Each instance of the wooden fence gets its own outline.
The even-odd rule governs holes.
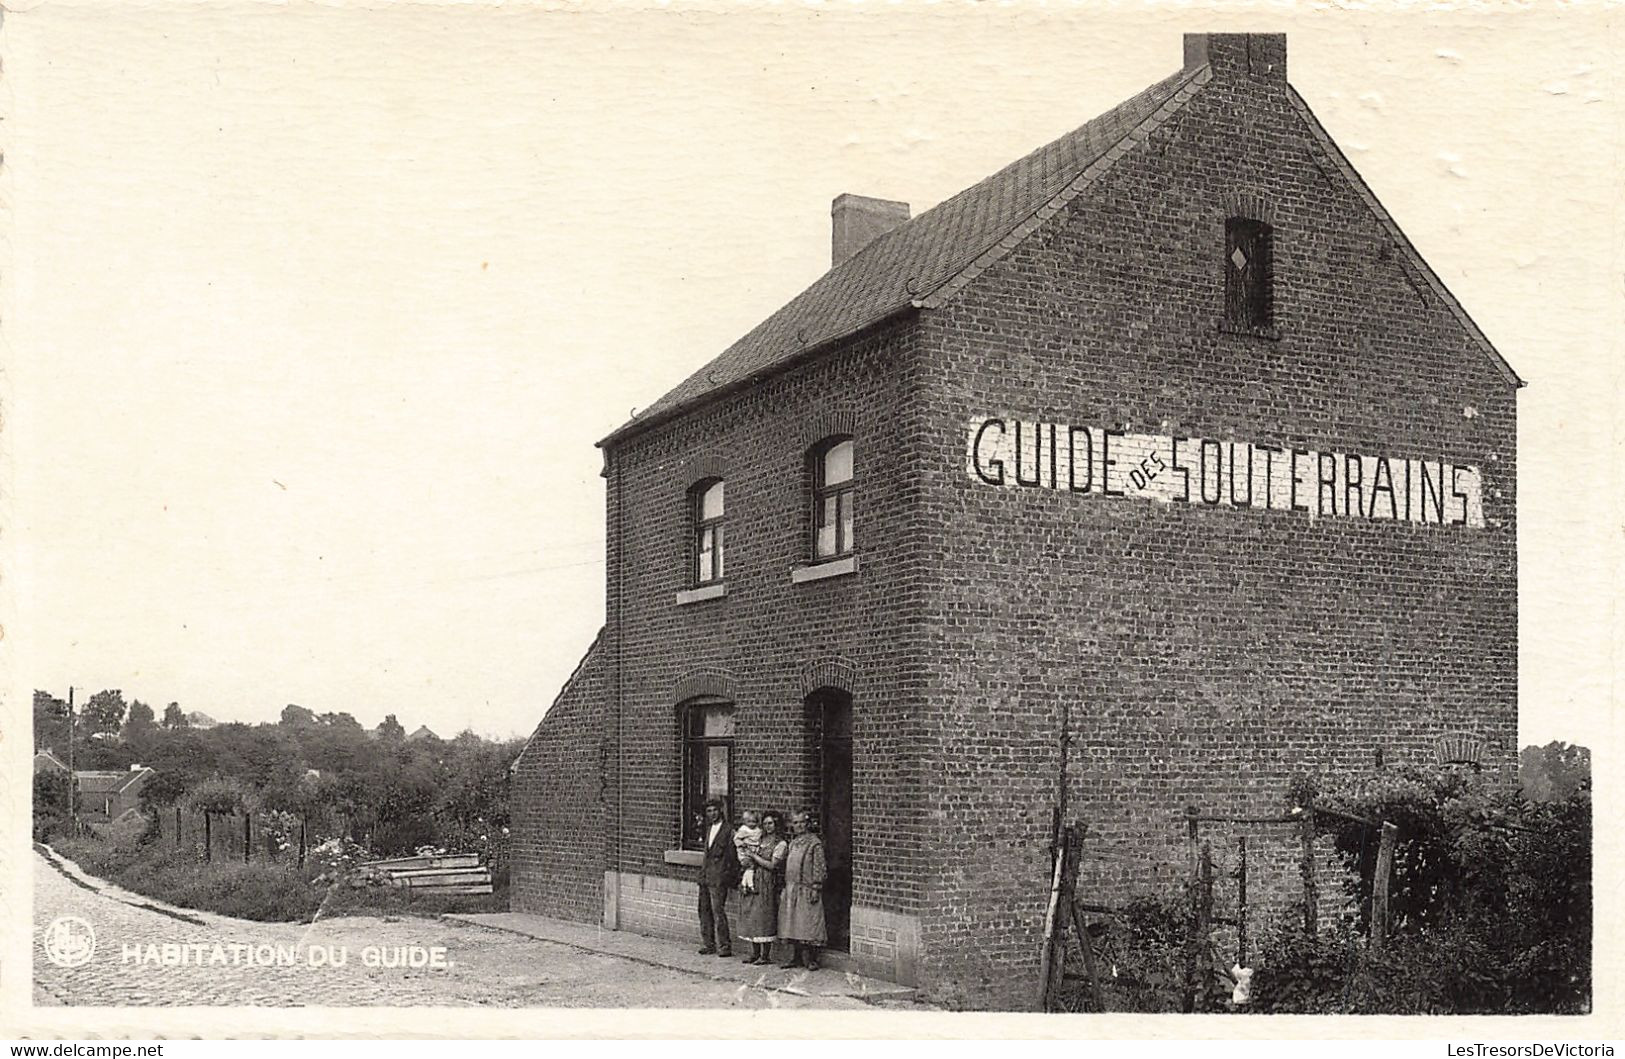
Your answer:
[[[247,812],[223,813],[205,813],[175,806],[157,810],[161,844],[177,849],[196,851],[204,860],[217,861],[283,860],[303,864],[310,848],[324,837],[337,832],[334,822],[314,815],[272,814]]]
[[[312,849],[324,840],[336,836],[349,836],[365,847],[370,847],[374,836],[334,813],[312,812],[306,814],[245,812],[225,813],[205,813],[173,805],[157,810],[161,844],[174,850],[190,850],[201,859],[212,861],[277,861],[304,864]],[[466,881],[490,883],[490,872],[505,879],[509,860],[509,844],[504,834],[490,836],[496,840],[480,844],[483,854],[462,854],[483,863],[488,872],[484,879]]]

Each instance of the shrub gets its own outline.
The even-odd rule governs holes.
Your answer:
[[[1370,820],[1387,820],[1399,826],[1390,885],[1390,933],[1385,950],[1373,955],[1365,940],[1378,843],[1367,824],[1328,815],[1316,817],[1351,870],[1352,895],[1361,911],[1358,922],[1313,936],[1287,928],[1277,929],[1260,948],[1263,956],[1254,979],[1254,1007],[1261,1011],[1431,1013],[1584,1013],[1591,1008],[1591,803],[1588,783],[1558,802],[1532,804],[1467,772],[1399,767],[1320,796],[1316,804]]]
[[[33,811],[33,840],[37,842],[51,841],[55,836],[71,834],[71,824],[68,810],[70,786],[67,773],[46,771],[34,774],[32,807]]]

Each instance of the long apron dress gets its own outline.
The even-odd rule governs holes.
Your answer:
[[[755,943],[769,943],[777,939],[778,904],[778,888],[788,849],[788,844],[776,837],[770,855],[774,867],[767,868],[751,863],[754,868],[754,892],[748,893],[741,892],[739,934],[744,940]]]
[[[828,942],[821,893],[827,874],[823,842],[814,834],[801,834],[790,841],[784,868],[784,889],[780,907],[778,930],[782,939],[821,946]]]

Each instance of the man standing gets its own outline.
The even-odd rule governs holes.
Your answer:
[[[706,820],[703,831],[705,850],[700,872],[698,908],[702,946],[700,953],[731,957],[732,933],[726,910],[726,899],[729,888],[735,885],[740,875],[740,866],[733,838],[733,829],[724,818],[724,804],[720,798],[710,798],[705,805]]]

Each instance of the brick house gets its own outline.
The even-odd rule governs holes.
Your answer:
[[[136,764],[123,771],[78,770],[74,773],[78,814],[89,823],[112,823],[140,810],[140,792],[156,774],[155,770]]]
[[[36,751],[33,758],[33,770],[36,775],[42,773],[65,773],[69,771],[68,766],[57,757],[51,748],[45,748]]]
[[[829,928],[849,967],[909,983],[948,1004],[1029,1007],[1035,992],[1057,789],[1090,830],[1083,886],[1116,896],[1163,887],[1181,860],[1185,806],[1217,813],[1279,812],[1290,781],[1444,757],[1511,777],[1517,753],[1515,394],[1522,383],[1420,257],[1287,81],[1284,35],[1187,35],[1179,72],[914,219],[904,204],[844,195],[834,202],[834,266],[821,279],[603,443],[607,499],[607,623],[515,764],[514,908],[693,940],[697,806],[713,792],[741,807],[816,807],[830,853]]]

